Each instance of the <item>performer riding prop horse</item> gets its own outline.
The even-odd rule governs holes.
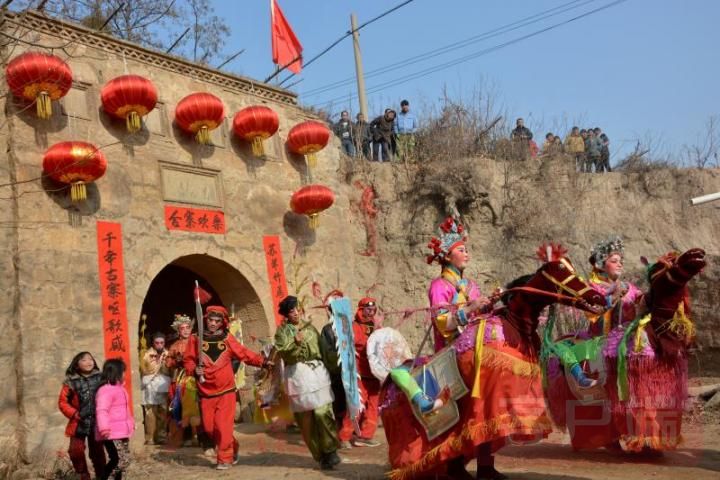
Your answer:
[[[650,314],[636,319],[629,325],[616,327],[605,337],[577,342],[575,349],[577,356],[596,366],[602,384],[592,391],[572,389],[572,379],[565,376],[557,358],[550,357],[547,363],[547,385],[546,394],[551,415],[556,425],[569,429],[574,449],[607,447],[611,449],[637,452],[670,450],[677,447],[681,439],[681,425],[684,403],[687,397],[687,352],[694,339],[694,326],[688,317],[690,310],[687,283],[705,267],[705,252],[700,249],[691,249],[682,254],[672,252],[662,257],[647,270],[650,289],[645,299]],[[597,345],[589,348],[594,341]]]
[[[550,434],[551,425],[545,411],[538,360],[540,339],[536,331],[541,311],[547,306],[557,302],[595,313],[602,309],[604,299],[575,274],[575,270],[561,248],[555,245],[541,248],[543,264],[534,275],[523,277],[510,284],[503,298],[506,307],[495,311],[494,318],[478,317],[465,329],[450,347],[456,351],[459,370],[464,382],[473,391],[458,400],[460,419],[452,428],[432,441],[428,441],[423,429],[411,412],[406,396],[391,382],[385,382],[381,394],[381,413],[389,446],[390,463],[394,469],[390,474],[391,479],[406,479],[441,473],[459,462],[462,466],[474,458],[478,458],[478,478],[506,478],[493,469],[492,454],[511,439],[516,442],[536,441]],[[467,472],[449,472],[455,478],[471,478]],[[486,328],[486,323],[501,326],[502,332]]]

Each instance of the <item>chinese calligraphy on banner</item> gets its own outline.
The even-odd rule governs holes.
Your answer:
[[[224,212],[215,210],[207,210],[187,207],[171,206],[165,205],[165,224],[168,230],[179,230],[197,232],[220,234],[224,234],[226,230]]]
[[[126,363],[125,386],[132,401],[132,395],[130,367],[130,353],[129,336],[126,306],[126,294],[124,274],[123,249],[121,227],[119,223],[97,221],[97,240],[104,340],[104,351],[105,359],[120,358]]]
[[[277,306],[287,295],[287,287],[283,261],[280,246],[280,240],[278,236],[263,236],[263,248],[265,253],[270,289],[272,297],[276,320],[276,325],[280,325],[284,318],[277,311]]]

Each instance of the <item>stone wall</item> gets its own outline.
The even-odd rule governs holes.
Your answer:
[[[0,182],[39,179],[44,151],[56,142],[70,140],[89,141],[100,147],[109,161],[106,175],[89,188],[89,201],[84,208],[82,225],[75,229],[68,224],[67,191],[53,192],[46,182],[35,180],[16,186],[17,193],[3,187],[1,195],[15,198],[3,201],[0,253],[0,326],[6,334],[0,348],[0,374],[6,381],[0,399],[2,422],[0,437],[12,436],[16,420],[20,422],[16,439],[22,454],[31,455],[39,448],[60,449],[66,419],[57,410],[57,399],[66,366],[77,351],[89,350],[102,362],[103,338],[96,239],[96,220],[114,221],[122,224],[130,352],[138,352],[137,328],[145,295],[153,278],[170,262],[191,269],[211,282],[225,304],[236,303],[247,333],[264,338],[274,332],[274,315],[262,246],[263,235],[280,235],[285,262],[292,260],[295,244],[290,235],[305,245],[303,261],[311,266],[315,281],[330,285],[341,273],[349,286],[353,277],[346,260],[352,253],[344,214],[348,206],[347,189],[334,174],[339,162],[339,150],[331,146],[320,153],[312,181],[332,187],[337,196],[335,206],[322,216],[320,229],[311,233],[304,218],[287,212],[291,193],[309,180],[304,160],[285,151],[285,140],[290,127],[309,118],[297,107],[291,94],[170,58],[83,29],[31,16],[6,19],[2,29],[37,45],[58,45],[72,40],[70,47],[54,52],[66,60],[73,70],[74,84],[70,93],[56,105],[52,120],[44,122],[14,99],[7,107],[0,143],[8,158],[0,170]],[[225,236],[168,230],[164,224],[164,195],[161,176],[161,163],[218,171],[227,230]],[[100,90],[106,81],[128,72],[150,78],[159,90],[159,107],[148,117],[145,130],[130,138],[123,123],[108,119],[100,107]],[[219,96],[226,105],[228,121],[212,134],[213,146],[200,145],[173,126],[174,105],[185,95],[204,90]],[[249,146],[234,138],[230,130],[231,118],[241,107],[258,104],[268,105],[280,115],[280,132],[266,143],[266,159],[253,158]],[[137,354],[131,353],[135,404],[139,401]],[[23,52],[27,46],[20,43],[4,51],[10,58]],[[17,26],[30,25],[34,31]]]

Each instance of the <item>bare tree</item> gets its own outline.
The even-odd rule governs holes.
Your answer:
[[[223,18],[214,14],[214,9],[208,0],[49,0],[43,8],[46,13],[57,18],[77,22],[120,38],[146,46],[164,50],[176,40],[179,33],[190,27],[191,34],[180,43],[180,48],[174,52],[186,56],[192,60],[207,64],[219,58],[226,39],[230,33],[230,28]],[[33,8],[37,3],[32,0],[24,0],[16,5],[21,8]]]
[[[707,120],[704,133],[698,137],[698,142],[694,145],[684,145],[681,155],[685,165],[700,168],[704,168],[708,166],[720,167],[720,128],[718,124],[720,123],[720,118],[716,115],[711,117]]]
[[[221,51],[226,39],[230,34],[230,29],[223,19],[214,14],[214,10],[208,0],[187,0],[188,14],[182,15],[192,23],[190,24],[192,37],[186,49],[186,55],[194,61],[206,64],[212,59]]]

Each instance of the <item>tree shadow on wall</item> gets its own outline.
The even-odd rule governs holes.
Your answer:
[[[80,202],[73,202],[71,198],[71,190],[70,185],[57,182],[44,175],[41,180],[42,188],[53,202],[68,213],[70,223],[81,223],[83,217],[90,217],[96,214],[101,205],[101,198],[99,189],[95,183],[89,183],[85,184],[87,194],[87,198]]]
[[[297,154],[290,151],[285,144],[286,158],[288,159],[288,163],[298,172],[302,184],[307,184],[312,182],[312,174],[310,170],[307,165],[304,155]]]
[[[34,132],[35,144],[44,149],[48,149],[48,134],[52,133],[56,133],[66,128],[68,124],[68,117],[62,114],[62,108],[59,102],[52,102],[52,116],[46,120],[42,119],[37,116],[36,106],[35,102],[27,102],[11,95],[8,99],[10,106],[10,111],[19,119],[28,126],[32,128]]]
[[[235,135],[231,135],[230,143],[231,148],[236,155],[245,164],[247,173],[255,178],[258,169],[262,168],[267,162],[266,156],[256,157],[252,152],[252,148],[251,143],[239,138]]]
[[[102,107],[98,107],[98,117],[105,130],[122,144],[124,149],[130,158],[134,160],[135,154],[134,148],[146,145],[150,138],[150,133],[143,119],[142,123],[142,127],[139,131],[132,133],[128,131],[125,122],[107,114]]]
[[[173,120],[171,129],[174,137],[178,145],[191,155],[193,164],[197,166],[202,166],[202,160],[209,158],[215,153],[215,147],[212,143],[205,145],[198,143],[192,134],[184,131]]]
[[[289,237],[295,242],[301,255],[303,254],[306,248],[316,243],[316,234],[314,230],[310,228],[308,216],[303,215],[299,215],[291,211],[287,211],[283,217],[283,227],[286,234]]]

